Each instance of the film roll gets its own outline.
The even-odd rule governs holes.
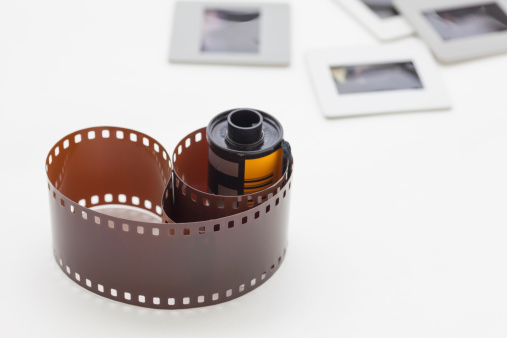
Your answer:
[[[58,141],[47,156],[46,163],[54,253],[58,265],[73,281],[90,291],[107,298],[139,306],[163,309],[181,309],[218,304],[238,297],[258,287],[271,277],[283,261],[286,252],[292,172],[288,168],[274,185],[253,194],[240,196],[220,196],[207,193],[208,147],[205,127],[186,136],[176,147],[171,160],[165,149],[154,139],[137,131],[115,127],[95,127],[74,132]],[[132,206],[144,209],[161,216],[161,223],[142,222],[106,215],[92,208],[108,204]],[[288,156],[283,160],[292,163],[292,157]]]
[[[272,185],[280,179],[283,172],[283,143],[288,143],[283,140],[283,129],[280,123],[272,116],[262,111],[246,108],[228,110],[216,116],[209,124],[206,131],[209,145],[209,172],[208,180],[209,190],[215,194],[235,196],[254,193]]]

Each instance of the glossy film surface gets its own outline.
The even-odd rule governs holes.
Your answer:
[[[216,304],[236,298],[264,283],[277,269],[285,256],[286,248],[291,179],[290,173],[286,172],[281,179],[269,188],[251,195],[235,196],[219,196],[206,193],[207,177],[207,154],[206,127],[191,133],[177,145],[171,159],[163,147],[151,137],[129,129],[110,127],[97,127],[78,131],[65,137],[54,146],[47,158],[46,163],[55,259],[69,278],[92,292],[117,301],[146,307],[166,309],[188,308]],[[161,223],[141,222],[107,215],[91,208],[104,205],[122,205],[144,209],[160,217]]]

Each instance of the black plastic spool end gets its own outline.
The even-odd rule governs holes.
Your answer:
[[[263,116],[258,111],[251,109],[237,109],[230,112],[227,117],[227,140],[233,143],[247,145],[258,143],[263,140],[263,133],[262,129],[263,123]]]

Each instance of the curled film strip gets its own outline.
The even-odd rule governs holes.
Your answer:
[[[171,159],[165,149],[154,139],[137,131],[115,127],[94,127],[75,132],[58,141],[47,156],[46,163],[54,253],[58,265],[73,281],[92,292],[110,299],[139,306],[162,309],[181,309],[218,304],[238,297],[258,287],[273,275],[283,260],[286,252],[290,194],[292,177],[288,168],[279,181],[265,190],[242,196],[220,196],[206,193],[208,148],[206,127],[191,133],[177,145]],[[162,223],[143,222],[107,215],[94,208],[106,205],[122,205],[141,208],[159,216]],[[292,163],[292,157],[283,159]]]

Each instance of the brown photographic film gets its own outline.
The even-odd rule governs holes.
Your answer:
[[[77,284],[98,295],[124,303],[157,309],[183,309],[218,304],[238,297],[260,286],[278,269],[286,254],[292,174],[292,156],[284,156],[284,171],[280,179],[266,189],[246,195],[234,196],[221,196],[208,193],[208,146],[205,127],[186,136],[176,147],[172,156],[154,139],[137,131],[116,127],[95,127],[78,131],[64,137],[54,145],[46,159],[50,211],[55,259],[63,272]],[[110,216],[94,208],[105,205],[119,205],[144,209],[159,217],[161,222],[144,222]]]

